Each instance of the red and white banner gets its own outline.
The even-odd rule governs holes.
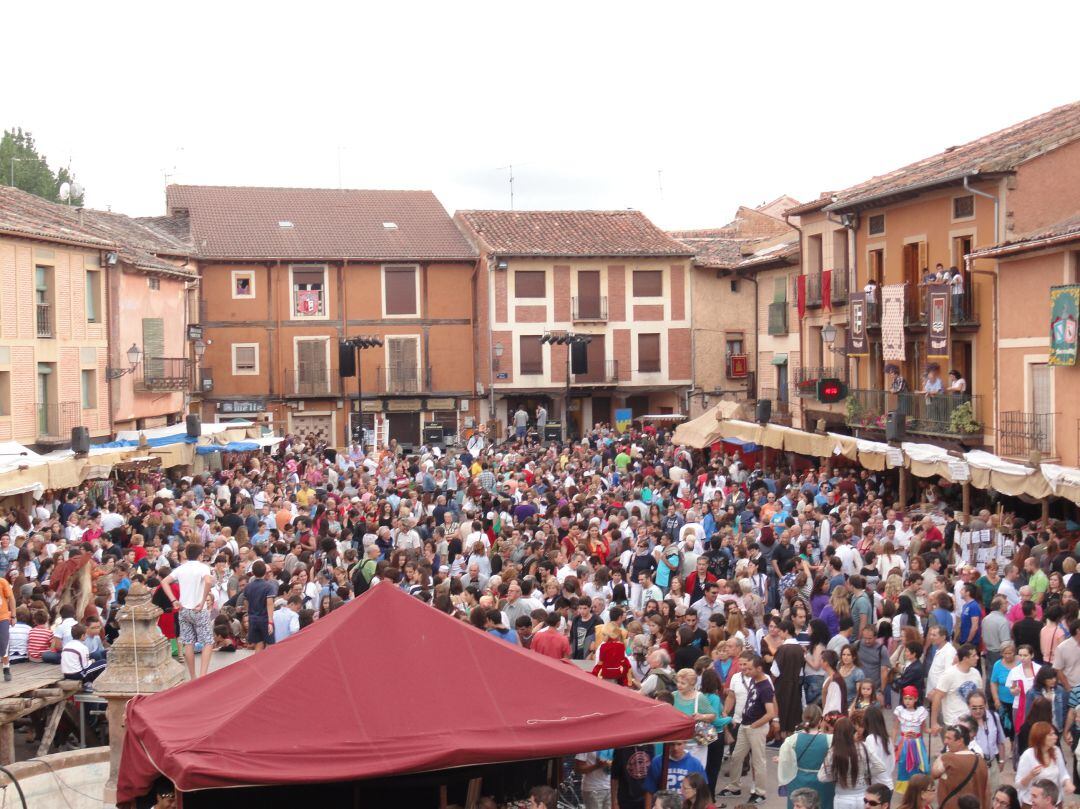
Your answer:
[[[882,344],[882,356],[884,361],[906,361],[904,323],[905,297],[906,284],[882,285],[882,315],[881,322]]]

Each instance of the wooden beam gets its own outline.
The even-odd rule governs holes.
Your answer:
[[[14,740],[14,725],[10,723],[4,723],[0,728],[0,764],[7,765],[14,763],[15,759]]]
[[[44,730],[37,752],[37,756],[41,757],[47,754],[51,748],[59,722],[65,711],[65,701],[55,703]]]

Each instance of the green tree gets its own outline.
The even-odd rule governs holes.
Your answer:
[[[55,173],[49,168],[46,156],[38,153],[32,134],[17,128],[4,132],[0,142],[0,183],[10,185],[53,202],[63,202],[59,196],[59,190],[62,183],[67,182],[74,184],[74,177],[67,168],[61,168]],[[70,203],[79,206],[83,204],[83,194],[71,196]]]

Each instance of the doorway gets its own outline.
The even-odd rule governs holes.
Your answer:
[[[593,320],[602,319],[602,312],[600,292],[600,271],[580,271],[577,276],[578,290],[578,319],[585,320]]]

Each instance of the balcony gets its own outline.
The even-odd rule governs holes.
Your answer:
[[[973,291],[970,284],[965,284],[964,293],[958,296],[949,295],[950,312],[949,317],[951,326],[961,331],[975,331],[979,324]],[[906,290],[905,313],[905,324],[909,329],[922,330],[927,328],[929,308],[929,288],[924,286],[913,286],[909,285]]]
[[[431,368],[414,365],[392,365],[377,368],[377,392],[383,394],[414,394],[430,389]]]
[[[806,308],[818,308],[822,306],[822,274],[818,272],[807,274],[806,285]]]
[[[768,334],[774,336],[782,336],[788,334],[788,305],[787,301],[777,301],[769,304],[768,309]]]
[[[38,302],[36,305],[36,328],[37,337],[42,338],[50,338],[54,337],[52,313],[50,303]]]
[[[1056,457],[1054,434],[1054,424],[1055,414],[1038,414],[1019,411],[1004,411],[999,414],[998,439],[997,449],[999,454],[1005,457],[1028,459],[1033,453],[1037,452],[1046,457]]]
[[[906,416],[906,431],[910,433],[940,436],[959,439],[981,436],[982,426],[978,418],[982,410],[982,396],[963,394],[941,394],[930,396],[916,392],[892,394],[882,390],[851,389],[846,404],[846,422],[849,427],[884,430],[887,413],[894,410]]]
[[[180,391],[188,389],[191,383],[191,361],[185,357],[175,358],[144,358],[135,381],[136,390],[153,392],[162,391]]]
[[[757,400],[767,399],[772,402],[772,410],[770,419],[770,423],[787,426],[791,426],[792,422],[791,403],[786,397],[786,390],[784,399],[780,398],[777,390],[770,388],[761,388],[758,393]]]
[[[848,303],[849,292],[848,277],[848,270],[844,268],[833,269],[831,275],[831,289],[830,291],[831,303],[833,307],[844,305]]]
[[[584,299],[577,297],[572,297],[572,320],[576,322],[601,321],[608,321],[608,310],[607,297]]]
[[[316,396],[339,395],[341,386],[340,379],[331,373],[330,369],[318,366],[310,366],[305,368],[295,369],[286,369],[284,393],[285,397],[300,396]]]
[[[581,374],[572,374],[571,384],[590,384],[594,385],[603,384],[614,384],[618,382],[618,360],[606,360],[601,363],[591,363],[588,372]]]
[[[38,443],[63,443],[71,440],[71,429],[82,424],[82,407],[80,402],[61,402],[59,403],[37,403],[36,408],[36,432]]]
[[[794,382],[797,395],[801,397],[816,397],[818,380],[827,378],[840,379],[846,382],[847,376],[847,371],[845,367],[797,367],[794,373]]]

